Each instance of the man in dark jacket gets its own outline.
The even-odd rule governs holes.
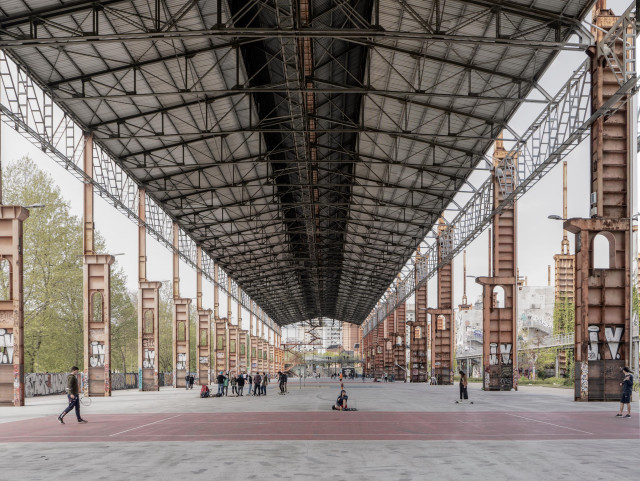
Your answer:
[[[243,396],[243,390],[245,382],[245,379],[243,374],[240,374],[237,379],[237,395],[239,396]]]
[[[226,376],[224,376],[223,371],[220,371],[218,376],[217,377],[218,391],[218,395],[221,396],[224,394],[224,382],[226,378]]]
[[[81,418],[80,411],[79,393],[77,376],[79,369],[74,365],[71,370],[71,374],[68,375],[67,380],[66,391],[69,403],[67,407],[58,417],[58,422],[64,424],[63,417],[74,408],[79,423],[87,423],[87,421]]]

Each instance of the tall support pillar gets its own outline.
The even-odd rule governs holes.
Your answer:
[[[208,385],[211,381],[211,317],[212,313],[211,309],[203,309],[202,298],[202,249],[199,245],[197,248],[197,276],[196,280],[197,288],[197,352],[196,356],[197,360],[197,368],[199,385]]]
[[[441,267],[437,271],[438,287],[438,307],[427,311],[431,318],[431,363],[432,373],[436,378],[439,385],[443,384],[448,385],[453,383],[452,371],[453,367],[453,347],[454,343],[453,306],[453,260]],[[453,236],[452,227],[445,225],[443,219],[441,219],[439,228],[437,248],[438,261],[439,265],[446,252],[450,252]]]
[[[179,278],[179,228],[177,223],[173,223],[173,302],[174,306],[173,313],[172,337],[173,343],[173,363],[174,373],[173,386],[176,388],[185,387],[186,383],[185,378],[190,371],[190,328],[189,310],[192,299],[180,298]]]
[[[253,300],[249,303],[251,308],[249,311],[249,329],[247,335],[247,372],[251,373],[254,368],[255,357],[254,350],[254,310],[257,308]]]
[[[238,363],[237,370],[239,374],[247,370],[247,331],[243,329],[242,312],[242,306],[241,302],[237,302],[237,315],[238,333],[237,340],[238,338],[237,355]],[[242,300],[242,292],[240,286],[238,286],[237,299]]]
[[[427,342],[428,332],[427,309],[427,293],[428,287],[426,282],[415,290],[415,320],[410,326],[410,363],[411,382],[427,382],[428,375]],[[416,256],[416,266],[421,262],[421,258],[419,251]],[[416,268],[416,277],[418,271]]]
[[[375,354],[374,369],[375,373],[374,375],[378,378],[383,376],[384,372],[385,358],[384,354],[385,346],[385,321],[383,321],[376,327],[375,340],[376,349]]]
[[[575,235],[576,286],[575,291],[576,312],[575,323],[575,401],[613,401],[619,398],[620,369],[631,362],[631,264],[633,260],[631,220],[635,204],[633,196],[633,171],[636,161],[635,107],[632,99],[609,117],[596,119],[591,129],[591,219],[568,219],[563,227]],[[592,109],[596,110],[605,103],[618,88],[617,79],[602,55],[603,49],[591,47]],[[613,26],[617,19],[606,7],[606,1],[600,0],[594,10],[593,22],[597,28],[592,31],[597,42],[601,42],[605,32]],[[617,41],[614,53],[624,62],[622,44]]]
[[[84,255],[83,272],[83,313],[84,335],[84,391],[87,396],[111,396],[110,369],[111,314],[110,303],[110,267],[114,260],[112,256],[104,254],[100,255],[95,254],[94,232],[93,184],[85,183],[83,187],[83,251]],[[85,172],[89,177],[93,178],[93,140],[92,135],[86,134],[83,155],[83,167]]]
[[[138,332],[139,336],[138,351],[138,364],[139,368],[138,387],[140,391],[159,391],[159,361],[158,357],[159,349],[159,306],[161,282],[155,282],[139,281],[138,310]]]
[[[23,207],[0,205],[0,274],[2,282],[0,296],[0,405],[9,404],[16,406],[24,406],[25,398],[24,375],[24,334],[23,287],[23,222],[29,217],[29,211]]]
[[[563,238],[561,244],[561,253],[554,255],[555,267],[555,301],[560,302],[565,301],[569,303],[575,303],[574,295],[575,293],[575,256],[569,253],[569,243],[566,228],[563,231]],[[568,212],[567,209],[567,162],[563,161],[563,219],[567,219]]]
[[[226,357],[227,361],[226,368],[227,371],[236,370],[237,362],[237,326],[233,326],[231,321],[233,316],[232,305],[232,279],[227,276],[227,289],[228,293],[227,298],[227,344]]]
[[[142,222],[138,228],[138,263],[139,283],[138,306],[138,387],[140,391],[159,391],[159,371],[158,364],[159,342],[159,292],[162,285],[160,282],[148,282],[146,278],[146,264],[147,260],[146,251],[146,228],[144,224],[146,220],[146,198],[144,189],[139,189],[138,215]]]
[[[492,223],[493,231],[492,254],[493,264],[488,277],[479,277],[475,281],[483,286],[483,341],[484,389],[490,391],[508,391],[513,388],[517,389],[517,328],[516,324],[517,308],[517,229],[516,202],[493,217]],[[507,167],[506,159],[508,153],[504,148],[501,138],[497,143],[493,156],[493,207],[496,208],[513,190],[517,181],[512,170]],[[500,288],[502,291],[502,303],[495,302]]]
[[[406,347],[405,343],[406,339],[406,303],[404,302],[397,306],[394,312],[394,318],[392,338],[393,348],[393,372],[396,380],[405,380],[407,371],[406,370]],[[399,291],[402,280],[398,276],[398,293]]]

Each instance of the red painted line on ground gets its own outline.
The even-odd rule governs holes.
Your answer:
[[[405,412],[289,412],[259,413],[169,413],[94,415],[89,418],[89,424],[78,424],[71,418],[63,426],[53,417],[12,422],[0,425],[0,442],[107,442],[130,441],[306,440],[540,440],[565,439],[640,439],[640,430],[637,415],[630,419],[615,418],[610,413],[594,412],[541,413],[537,412],[469,412],[465,413]]]

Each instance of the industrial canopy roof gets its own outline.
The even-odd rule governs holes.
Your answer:
[[[94,138],[227,272],[280,325],[321,316],[360,324],[425,236],[560,49],[578,29],[594,0],[146,0],[2,0],[0,7],[0,43]]]

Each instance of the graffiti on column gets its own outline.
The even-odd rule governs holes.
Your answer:
[[[624,327],[605,327],[605,336],[611,356],[611,359],[618,360],[620,359],[619,349],[622,338],[624,331]]]
[[[186,354],[180,352],[177,356],[177,362],[176,369],[179,370],[185,370],[186,368]]]
[[[498,365],[499,363],[497,351],[497,343],[490,343],[490,349],[489,364],[492,365]]]
[[[588,362],[581,362],[580,389],[580,395],[582,399],[588,398]]]
[[[589,335],[588,356],[588,360],[591,361],[600,360],[601,358],[599,351],[598,344],[600,327],[596,325],[590,325],[588,328]]]
[[[143,339],[143,368],[155,368],[155,358],[154,339]]]
[[[500,349],[501,359],[503,365],[509,365],[512,363],[511,354],[512,348],[512,344],[510,343],[505,343],[500,345]]]
[[[209,363],[209,357],[207,356],[200,356],[199,359],[200,364],[203,365],[208,365]]]
[[[100,367],[104,366],[105,356],[105,348],[103,343],[96,341],[91,341],[91,353],[89,361],[91,367]]]
[[[0,364],[13,364],[14,340],[14,335],[6,329],[0,329]]]

